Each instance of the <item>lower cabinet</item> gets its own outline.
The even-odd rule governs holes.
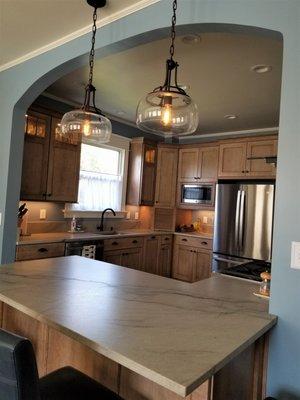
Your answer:
[[[22,261],[38,259],[46,258],[59,257],[64,256],[65,250],[65,243],[47,243],[45,244],[30,244],[18,245],[16,249],[16,261]]]
[[[150,273],[167,277],[171,277],[172,257],[172,235],[164,235],[155,234],[143,237],[137,237],[114,239],[109,239],[104,241],[104,261],[109,263],[144,271]]]
[[[180,235],[175,237],[172,276],[173,278],[188,282],[194,282],[211,277],[212,257],[212,244],[211,239],[206,239]]]

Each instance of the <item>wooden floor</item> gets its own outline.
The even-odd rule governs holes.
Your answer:
[[[0,303],[0,316],[2,328],[26,337],[32,341],[36,354],[39,373],[42,376],[54,370],[67,365],[72,366],[95,379],[127,400],[179,400],[183,398],[170,391],[103,356],[49,326],[34,319],[4,303]],[[266,340],[264,336],[233,360],[220,371],[215,374],[213,378],[200,386],[190,395],[185,399],[192,400],[262,400],[265,396],[265,376],[267,355],[266,350]]]

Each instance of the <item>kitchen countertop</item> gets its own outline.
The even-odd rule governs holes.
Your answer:
[[[223,276],[217,276],[192,284],[177,281],[134,270],[76,256],[21,262],[2,266],[0,270],[0,300],[36,319],[49,324],[69,336],[122,365],[182,396],[188,395],[232,359],[275,325],[276,317],[268,314],[268,302],[253,295],[257,285]]]
[[[174,232],[175,235],[180,235],[193,237],[197,237],[205,239],[213,239],[213,235],[207,233],[191,232]]]
[[[29,236],[21,236],[19,241],[16,243],[18,246],[28,244],[38,244],[49,243],[66,242],[73,241],[105,239],[120,237],[144,236],[149,235],[162,235],[171,234],[182,235],[197,236],[203,238],[211,238],[213,237],[206,234],[193,233],[184,233],[168,231],[138,230],[135,230],[131,229],[133,230],[121,231],[114,235],[101,235],[101,233],[82,232],[74,233],[62,232],[44,233],[32,234]]]
[[[75,233],[61,232],[46,233],[32,234],[29,236],[21,236],[20,240],[16,243],[18,246],[26,244],[36,244],[49,243],[64,242],[75,241],[104,239],[124,237],[141,236],[151,235],[153,234],[158,235],[173,234],[173,232],[167,231],[140,230],[135,230],[131,229],[133,230],[120,231],[116,234],[112,235],[104,235],[100,233],[82,232]]]

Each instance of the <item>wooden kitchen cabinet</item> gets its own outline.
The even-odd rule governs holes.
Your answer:
[[[274,179],[276,176],[276,168],[274,164],[270,164],[266,162],[265,157],[277,157],[277,137],[268,138],[264,137],[260,138],[247,139],[220,144],[219,167],[219,178],[226,179],[230,179],[235,178],[239,179],[248,178]]]
[[[46,258],[59,257],[64,256],[65,252],[65,243],[47,243],[43,244],[30,244],[18,245],[16,251],[16,261],[21,261],[39,259]]]
[[[143,270],[146,272],[154,274],[158,274],[159,273],[158,268],[158,262],[159,254],[161,243],[161,239],[160,235],[152,235],[146,237],[144,243],[144,253]]]
[[[130,147],[130,151],[128,171],[127,194],[126,203],[130,205],[148,205],[150,206],[154,204],[155,190],[156,172],[157,150],[157,144],[147,141],[143,138],[137,138],[132,140]]]
[[[216,182],[218,175],[218,168],[219,146],[202,146],[197,148],[184,148],[179,150],[178,177],[178,182],[194,183],[195,182]]]
[[[51,125],[51,132],[49,154],[47,189],[47,200],[66,202],[77,202],[79,181],[80,163],[80,145],[78,142],[72,143],[67,143],[61,139],[60,135],[57,132],[59,128],[60,119],[53,117]]]
[[[177,147],[171,146],[173,147],[162,146],[158,148],[157,173],[156,179],[155,202],[155,206],[163,208],[175,208],[176,192],[177,171],[178,157],[178,151]]]
[[[172,262],[172,245],[171,243],[169,244],[161,244],[159,255],[158,266],[158,275],[164,276],[165,277],[169,277],[171,276]]]
[[[47,189],[47,170],[49,149],[51,118],[49,115],[31,111],[26,117],[25,134],[23,157],[21,188],[21,199],[28,200],[45,200],[45,196]]]
[[[185,235],[179,235],[175,237],[172,275],[173,278],[189,282],[195,282],[200,280],[209,278],[211,276],[212,262],[212,239],[198,237]]]
[[[23,200],[35,200],[65,202],[77,202],[80,166],[80,157],[81,145],[80,141],[70,141],[63,138],[60,133],[59,126],[60,119],[57,114],[52,114],[48,111],[49,114],[29,110],[27,120],[25,135],[21,189],[20,198]]]
[[[139,270],[142,270],[143,266],[143,253],[144,237],[127,237],[125,238],[112,238],[104,240],[104,253],[103,260],[109,263],[127,267]]]

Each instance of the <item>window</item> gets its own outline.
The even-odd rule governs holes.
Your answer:
[[[122,211],[122,194],[124,174],[124,156],[125,150],[111,147],[98,147],[82,143],[81,153],[80,178],[79,186],[78,203],[71,206],[73,210],[88,211],[100,211],[108,207],[112,207],[116,211]]]

